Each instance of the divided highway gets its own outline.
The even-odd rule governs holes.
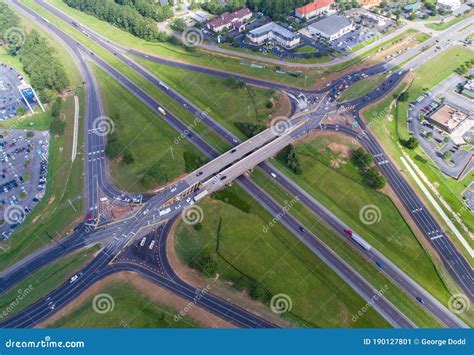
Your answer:
[[[302,232],[300,223],[289,214],[285,214],[285,218],[281,222],[312,250],[325,261],[347,282],[360,294],[366,299],[373,297],[374,293],[369,284],[364,280],[333,253],[314,236],[306,231]],[[156,110],[157,103],[153,99],[137,86],[122,76],[119,72],[96,56],[90,55],[92,60],[121,82],[130,91],[148,105]],[[172,114],[166,116],[166,120],[175,128],[202,150],[208,157],[213,158],[217,157],[218,153],[196,134],[186,134],[190,129]],[[252,195],[258,196],[257,200],[275,215],[282,212],[281,207],[252,182],[246,178],[241,177],[237,179]],[[383,298],[381,298],[381,302],[376,305],[376,309],[395,326],[409,327],[413,326],[393,305]],[[230,145],[234,145],[238,143],[235,137],[224,129],[218,124],[200,110],[190,104],[191,112],[198,115],[204,115],[206,124],[212,128],[221,136],[228,141]],[[80,58],[88,50],[80,45],[52,25],[47,25],[49,29],[53,31],[65,42],[73,48],[78,48]],[[401,187],[404,194],[409,186],[394,167],[402,182],[397,180],[397,177],[392,170],[388,169],[386,171],[382,170],[387,176],[391,184],[398,183],[405,183],[405,185],[393,185]],[[101,158],[97,164],[90,167],[91,176],[96,176],[99,174],[106,174],[106,159]],[[134,63],[129,62],[130,66],[156,85],[160,86],[160,81],[142,68]],[[100,157],[103,151],[97,149],[105,147],[105,139],[96,141],[93,137],[88,145],[93,148],[87,150],[91,153],[99,151]],[[449,326],[460,326],[441,310],[441,313],[435,314],[441,321]],[[171,196],[171,192],[165,191],[170,196],[150,197],[149,203],[159,207],[160,205],[157,201],[161,203]],[[463,285],[471,288],[471,298],[472,296],[472,270],[464,270],[464,279],[467,283]],[[368,103],[378,98],[374,96],[361,99],[364,101],[352,103],[357,107],[357,111]],[[254,83],[259,85],[270,86],[276,89],[284,89],[289,92],[295,88],[279,86],[256,80]],[[97,117],[92,113],[102,114],[99,99],[97,103],[93,105],[92,110],[87,113],[88,117]],[[188,103],[185,99],[179,95],[173,97],[174,93],[165,89],[168,95],[179,102]],[[392,87],[401,79],[402,75],[392,77],[391,85],[387,85],[386,92]],[[309,128],[314,129],[318,127],[321,119],[312,116],[313,120]],[[373,137],[369,136],[369,141],[373,150],[381,149]],[[28,9],[15,1],[16,5],[22,7],[24,11],[28,12],[38,20],[41,21],[40,17],[34,14]],[[247,170],[251,164],[239,168],[234,175],[236,176]],[[305,133],[308,128],[306,125],[300,128],[295,137]],[[290,181],[281,178],[283,187],[290,191],[292,190],[288,188]],[[122,193],[110,187],[108,195],[113,196]],[[180,183],[178,191],[182,191],[187,188],[189,184]],[[209,74],[230,76],[230,74],[217,73],[209,71]],[[107,183],[106,175],[104,175],[102,181],[107,190],[106,181]],[[357,114],[357,118],[360,123],[361,127],[365,128],[361,119]],[[374,69],[374,74],[378,70],[382,70],[383,66],[378,66]],[[439,306],[433,302],[433,308],[436,313]],[[44,4],[52,12],[57,11],[49,5]],[[413,200],[407,200],[407,207],[411,207]],[[87,131],[89,136],[98,136],[91,131]],[[251,83],[253,82],[244,76],[241,79]],[[263,163],[262,167],[265,169],[272,169]],[[147,55],[143,55],[152,60],[159,60],[159,58],[151,58]],[[102,39],[98,38],[97,43],[101,42],[106,43]],[[90,77],[88,82],[92,83],[94,79]],[[123,57],[122,60],[127,61],[127,57]],[[98,96],[98,92],[90,94]],[[434,225],[426,224],[426,228]],[[60,11],[58,16],[64,16]],[[433,231],[422,230],[427,233]],[[426,212],[430,218],[434,221],[432,217]],[[113,241],[111,247],[114,251]],[[188,69],[196,70],[196,67]],[[331,90],[332,86],[325,90]],[[204,69],[199,67],[200,72]],[[114,50],[111,46],[109,50]],[[122,54],[117,54],[117,56],[122,56]],[[309,202],[305,205],[310,206]],[[407,285],[402,288],[406,289]],[[396,277],[396,275],[390,277]]]

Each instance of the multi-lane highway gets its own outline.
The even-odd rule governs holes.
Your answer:
[[[363,297],[367,299],[373,294],[373,290],[370,290],[370,285],[351,269],[325,246],[314,242],[317,238],[309,233],[291,216],[287,214],[287,218],[282,223],[286,225],[296,235],[317,254],[324,260]],[[105,143],[104,137],[93,133],[94,126],[86,132],[91,136],[97,136],[103,138],[96,141],[92,137],[89,145],[93,148],[88,150],[88,155],[99,154],[100,159],[90,161],[89,163],[93,163],[97,160],[97,166],[93,165],[90,170],[92,176],[102,176],[103,186],[100,186],[96,183],[97,188],[104,188],[105,191],[109,191],[109,196],[117,196],[120,192],[113,188],[108,182],[106,174],[106,161],[101,154]],[[131,82],[122,76],[119,72],[96,56],[91,56],[92,59],[110,74],[117,79],[134,94],[152,108],[156,108],[157,103],[146,93]],[[177,118],[172,115],[167,115],[166,120],[176,129],[183,134],[211,158],[216,158],[219,154],[195,133],[190,134],[189,129]],[[411,322],[406,319],[398,310],[386,300],[382,298],[381,304],[376,304],[375,308],[389,320],[394,326],[412,326]],[[258,201],[274,214],[281,213],[281,207],[272,200],[250,181],[245,178],[239,178],[238,180],[248,191],[253,192],[255,196],[259,196]],[[194,114],[202,115],[205,122],[232,145],[236,145],[239,141],[204,113],[192,105],[188,105]],[[243,164],[241,159],[236,163],[234,168],[230,167],[229,176],[225,175],[224,183],[238,176],[261,161],[251,158],[245,159]],[[366,104],[376,99],[385,92],[387,92],[400,80],[402,76],[397,74],[390,78],[387,85],[382,91],[370,93],[368,97],[363,98],[353,104],[359,109],[362,105],[363,101]],[[174,195],[169,189],[164,191],[164,193],[149,199],[149,204],[159,207],[162,203],[188,187],[188,182],[176,185]],[[79,57],[88,52],[87,49],[78,44],[72,39],[50,24],[47,24],[48,28],[52,31],[73,49],[75,48],[79,53]],[[159,87],[161,81],[133,62],[129,61],[128,64]],[[297,138],[309,128],[314,128],[315,124],[319,125],[318,119],[312,120],[313,126],[304,125],[296,128],[294,133],[283,138],[287,139],[291,136],[294,140]],[[103,111],[100,106],[100,98],[96,103],[92,106],[93,110],[88,112],[87,117],[92,118],[102,114]],[[443,319],[447,316],[442,312],[437,317],[444,323],[449,326],[456,326],[456,323],[449,319]],[[260,85],[269,85],[279,89],[284,89],[290,92],[295,88],[277,86],[257,80],[253,83]],[[165,89],[171,97],[177,101],[187,102],[182,96],[167,89]],[[106,49],[109,46],[108,50],[118,50],[112,47],[107,40],[98,37],[96,40],[97,43],[101,42]],[[46,262],[51,255],[46,253],[35,265],[34,259],[31,260],[31,266],[37,266],[42,261]],[[142,217],[136,217],[137,222],[136,227],[151,222]],[[63,17],[66,16],[49,5],[43,4],[51,11],[56,11],[57,16]],[[16,4],[40,21],[42,20],[22,5]],[[373,70],[373,73],[380,72],[384,66],[381,65],[368,70]],[[221,75],[231,75],[226,73],[216,72],[210,70],[208,74]],[[130,59],[119,53],[115,52],[122,60],[126,61]],[[264,145],[264,148],[274,154],[271,149],[273,145]],[[98,92],[89,92],[88,98],[91,95],[98,98]],[[153,60],[160,60],[143,54],[137,53]],[[340,81],[345,79],[340,79],[328,88],[329,90]],[[94,83],[94,79],[91,75],[88,82]],[[248,78],[242,77],[242,79],[252,83]],[[94,203],[89,203],[90,207],[94,209]],[[284,139],[279,140],[275,138],[274,142],[280,142]],[[97,85],[91,85],[95,91]],[[290,182],[282,178],[287,185]],[[439,305],[434,305],[433,308],[439,308]],[[76,248],[78,243],[72,243]],[[130,235],[126,233],[124,239]],[[108,184],[111,189],[106,189]],[[375,140],[371,136],[370,141]],[[171,62],[170,65],[177,65]],[[10,282],[9,285],[13,284],[15,282]],[[65,21],[70,21],[66,17]],[[197,69],[191,67],[187,69]],[[202,67],[198,69],[202,72]],[[279,147],[275,145],[275,150]],[[60,247],[64,250],[69,249]],[[113,240],[112,244],[117,242]],[[29,324],[35,324],[34,321]]]

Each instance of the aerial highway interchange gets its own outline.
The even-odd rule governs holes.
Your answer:
[[[48,295],[11,317],[0,321],[1,327],[32,327],[42,322],[75,299],[87,288],[109,275],[123,271],[132,271],[186,299],[193,300],[198,290],[176,275],[167,259],[166,245],[172,224],[204,196],[236,182],[293,234],[347,283],[364,299],[373,301],[373,306],[393,327],[410,328],[417,326],[384,296],[374,297],[378,293],[365,278],[327,246],[302,223],[247,176],[246,172],[258,166],[284,190],[299,199],[309,211],[328,225],[365,258],[373,263],[384,263],[383,273],[410,297],[423,300],[422,306],[444,327],[463,328],[469,326],[372,246],[364,248],[355,239],[345,238],[345,232],[351,228],[275,167],[269,159],[286,146],[316,131],[329,131],[342,133],[357,141],[380,162],[379,168],[423,236],[440,259],[451,277],[469,300],[474,301],[474,274],[471,266],[403,175],[384,150],[360,115],[362,109],[388,95],[408,73],[434,55],[450,47],[451,43],[472,30],[465,27],[469,19],[452,26],[450,31],[412,48],[394,59],[340,77],[324,87],[316,90],[303,89],[162,58],[125,47],[112,41],[81,24],[48,2],[39,0],[35,2],[76,31],[86,31],[89,38],[186,109],[226,142],[231,148],[222,154],[172,112],[159,110],[163,105],[93,51],[19,1],[7,0],[8,4],[14,7],[54,35],[73,57],[85,83],[86,96],[84,161],[85,177],[84,184],[85,214],[90,216],[58,243],[54,243],[1,272],[0,287],[5,292],[33,272],[65,255],[100,241],[105,246],[97,256],[78,273],[79,277],[75,282],[66,281]],[[108,165],[105,150],[107,137],[98,133],[93,121],[106,114],[101,101],[100,91],[90,63],[100,67],[142,102],[154,111],[183,137],[191,142],[209,159],[208,163],[155,193],[130,194],[115,187],[108,173]],[[164,81],[132,59],[131,55],[169,66],[200,72],[222,78],[233,77],[249,84],[281,91],[287,94],[291,103],[291,117],[275,119],[268,129],[244,142],[181,94],[163,84]],[[202,294],[198,302],[199,306],[240,327],[261,328],[278,326],[229,301],[216,296],[211,293]],[[119,256],[133,242],[150,233],[152,229],[158,229],[156,240],[164,273],[159,274],[139,264],[121,261]],[[334,91],[341,83],[350,86],[365,76],[372,76],[386,72],[386,78],[376,89],[356,99],[340,104],[333,99]],[[98,207],[100,194],[123,202],[132,201],[140,207],[124,219],[111,223],[101,220]],[[330,116],[346,109],[358,124],[352,127],[330,122]],[[299,98],[303,94],[310,104],[302,110]],[[420,51],[421,46],[429,49]]]

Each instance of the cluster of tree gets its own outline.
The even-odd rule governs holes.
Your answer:
[[[4,3],[0,1],[0,33],[5,35],[0,37],[0,41],[3,45],[7,46],[7,50],[10,54],[14,54],[18,48],[17,47],[20,43],[8,41],[4,43],[5,40],[8,40],[7,36],[8,32],[7,31],[19,26],[19,19],[17,15]]]
[[[336,0],[336,3],[338,3],[340,11],[347,11],[353,8],[357,8],[361,6],[360,5],[357,0]]]
[[[122,162],[127,165],[134,163],[134,157],[132,153],[119,142],[116,130],[107,136],[107,143],[106,147],[105,152],[108,158],[114,159],[120,156],[122,157]]]
[[[268,304],[270,301],[272,296],[270,292],[263,283],[253,279],[244,275],[242,275],[230,279],[233,285],[233,287],[239,291],[246,291],[252,299],[261,301],[263,303]]]
[[[293,145],[288,145],[277,154],[277,159],[281,161],[283,163],[289,168],[296,174],[301,174],[302,172],[298,157],[294,148]]]
[[[172,17],[173,13],[172,7],[169,5],[161,5],[151,0],[113,0],[118,4],[132,7],[136,10],[143,16],[154,20],[160,22]]]
[[[406,90],[407,91],[403,91],[398,97],[398,101],[402,102],[406,102],[408,100],[409,96],[409,92]]]
[[[201,8],[215,15],[219,15],[227,11],[233,11],[237,10],[246,6],[246,0],[231,0],[223,4],[223,2],[219,0],[209,0],[201,3]]]
[[[30,79],[30,84],[37,90],[41,100],[44,102],[50,102],[55,93],[65,88],[69,83],[66,73],[63,66],[59,61],[56,56],[55,50],[49,46],[46,39],[40,36],[38,32],[33,30],[26,35],[25,41],[15,54],[19,57],[21,64],[22,62],[24,72],[27,73]]]
[[[184,32],[187,26],[185,20],[182,18],[175,18],[170,25],[171,28],[175,31],[180,32]]]
[[[234,124],[243,134],[249,138],[250,138],[266,129],[267,128],[263,125],[244,122],[234,122]]]
[[[469,69],[473,67],[474,63],[474,59],[470,59],[472,60],[465,61],[465,63],[461,65],[457,68],[455,70],[456,73],[460,75],[465,75],[468,73]]]
[[[51,133],[54,135],[62,135],[64,132],[65,126],[65,122],[61,119],[60,115],[62,106],[62,101],[61,97],[57,96],[55,100],[51,107],[51,113],[53,120],[50,127]]]
[[[363,177],[364,184],[369,187],[373,189],[380,189],[384,187],[386,183],[386,179],[385,176],[381,175],[377,167],[373,166],[373,157],[370,153],[366,153],[362,148],[357,148],[359,149],[354,150],[351,157],[354,164],[359,170]]]
[[[195,255],[191,255],[186,261],[188,266],[202,273],[205,277],[210,277],[214,276],[217,270],[217,262],[215,261],[207,250],[202,250]]]
[[[138,37],[148,41],[164,41],[168,38],[165,33],[157,29],[156,24],[151,18],[145,17],[142,15],[134,8],[128,5],[121,5],[112,0],[63,0],[69,6],[94,16],[128,32]]]
[[[417,139],[414,137],[410,137],[409,139],[405,140],[401,140],[401,144],[407,148],[412,150],[418,147],[419,143]]]
[[[229,88],[236,89],[242,89],[246,87],[246,83],[242,80],[235,79],[234,77],[229,77],[225,79],[225,83]]]

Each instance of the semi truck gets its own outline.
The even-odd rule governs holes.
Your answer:
[[[362,238],[355,233],[351,230],[349,229],[345,229],[344,232],[346,234],[352,238],[352,240],[353,240],[364,249],[367,251],[370,251],[371,247],[371,245]]]

